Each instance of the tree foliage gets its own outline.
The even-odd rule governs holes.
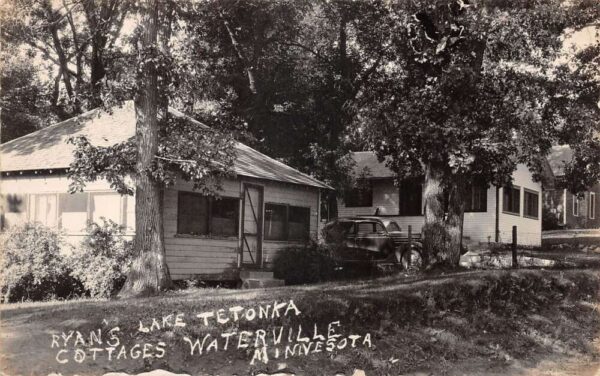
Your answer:
[[[156,116],[158,132],[151,163],[140,170],[140,138],[107,148],[96,148],[83,138],[75,139],[77,158],[70,171],[74,191],[90,180],[105,178],[120,192],[131,193],[133,188],[123,177],[146,174],[161,187],[172,185],[178,176],[193,182],[196,188],[207,194],[217,194],[219,179],[225,177],[234,160],[232,136],[330,184],[342,191],[354,181],[349,150],[373,150],[402,178],[426,175],[425,221],[432,226],[432,250],[451,238],[452,262],[456,260],[463,208],[462,191],[471,184],[506,186],[518,164],[525,164],[540,178],[545,158],[553,144],[571,144],[575,154],[565,168],[567,186],[577,192],[600,177],[600,141],[598,137],[599,43],[560,60],[561,47],[568,33],[599,21],[600,11],[597,1],[522,0],[306,1],[170,1],[158,4],[157,43],[145,44],[145,25],[140,24],[131,34],[121,35],[128,15],[137,16],[145,11],[141,4],[111,0],[62,1],[10,0],[1,9],[6,25],[1,35],[4,40],[44,59],[51,72],[50,90],[43,90],[57,116],[62,117],[102,104],[107,107],[133,97],[138,105],[150,78],[156,76]],[[167,110],[171,105],[210,125],[210,129]]]
[[[0,114],[1,132],[1,142],[6,142],[35,131],[47,123],[56,120],[51,108],[47,85],[37,77],[39,70],[26,55],[19,54],[16,49],[8,46],[0,54],[1,65],[0,72],[0,106],[2,110]]]
[[[460,219],[463,210],[461,196],[464,186],[475,183],[502,186],[511,183],[511,175],[519,162],[527,165],[536,178],[540,179],[545,157],[554,143],[570,143],[586,158],[575,157],[576,171],[587,170],[585,179],[598,179],[597,168],[590,164],[593,149],[597,151],[598,139],[592,135],[599,130],[597,101],[600,96],[598,76],[586,75],[582,71],[556,66],[565,29],[588,21],[592,14],[597,14],[597,4],[590,4],[581,9],[554,0],[530,2],[510,1],[439,1],[381,3],[382,12],[389,26],[387,39],[390,46],[378,71],[371,77],[369,89],[362,92],[359,115],[362,133],[369,141],[369,145],[400,177],[425,176],[425,233],[431,228],[429,253],[438,252],[446,240],[460,237]],[[457,262],[459,241],[454,241],[450,255],[441,253],[440,257]],[[449,197],[444,208],[444,194]]]
[[[169,117],[161,128],[158,152],[151,167],[151,176],[165,188],[174,185],[177,179],[194,182],[194,189],[208,195],[217,195],[221,188],[223,178],[230,176],[235,158],[235,141],[221,132],[206,126],[190,118],[177,114]],[[134,139],[106,147],[94,146],[83,135],[69,140],[75,147],[75,157],[68,170],[71,192],[83,191],[87,182],[102,179],[107,180],[113,189],[119,193],[133,195],[135,190],[132,179],[136,174],[137,149]]]
[[[123,44],[121,31],[126,18],[134,7],[134,1],[104,0],[61,1],[39,0],[8,0],[2,4],[0,11],[3,27],[0,33],[3,42],[23,49],[45,66],[52,83],[49,92],[54,113],[63,120],[83,111],[97,107],[103,103],[102,91],[110,87],[109,76],[115,76],[127,68],[119,58]]]

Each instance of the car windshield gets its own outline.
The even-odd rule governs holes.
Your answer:
[[[393,221],[390,221],[386,226],[387,230],[390,231],[395,231],[400,232],[401,230],[397,223]]]

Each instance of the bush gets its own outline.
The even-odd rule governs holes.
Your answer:
[[[133,248],[131,242],[125,240],[123,228],[114,222],[103,218],[101,224],[93,223],[88,226],[87,230],[88,234],[81,244],[81,248],[76,251],[70,258],[74,276],[80,280],[84,287],[92,297],[107,298],[117,293],[125,281],[127,273],[131,264]]]
[[[558,218],[555,213],[552,213],[548,207],[544,206],[542,210],[542,230],[546,231],[551,230],[555,230],[560,229],[560,226]]]
[[[65,298],[71,296],[78,295],[82,292],[80,284],[70,276],[65,257],[59,252],[64,243],[59,232],[41,225],[29,223],[21,226],[13,226],[2,234],[0,242],[3,251],[0,266],[2,273],[0,279],[0,286],[5,302],[28,300],[46,300],[56,298]]]
[[[332,279],[334,275],[335,263],[331,250],[325,245],[320,245],[313,241],[301,246],[291,246],[284,249],[279,252],[274,259],[274,277],[285,280],[286,284],[298,284],[311,283],[328,280]]]

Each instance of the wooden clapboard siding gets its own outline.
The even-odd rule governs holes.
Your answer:
[[[193,191],[193,185],[188,182],[178,182],[175,186],[164,191],[164,232],[167,262],[173,278],[231,279],[236,273],[238,267],[239,237],[200,237],[177,235],[177,204],[179,191]],[[313,187],[255,179],[240,178],[224,180],[221,196],[241,198],[241,189],[243,181],[264,187],[264,202],[284,204],[310,208],[310,236],[317,237],[319,221],[318,219],[319,190]],[[64,174],[56,175],[3,177],[1,186],[3,195],[10,193],[28,194],[33,193],[67,193],[69,181]],[[265,241],[263,243],[263,259],[265,266],[269,267],[278,252],[292,244],[302,244],[302,242]],[[108,183],[102,180],[86,184],[85,192],[112,192]],[[27,213],[9,213],[2,207],[2,214],[6,220],[16,223],[27,221]],[[127,197],[126,217],[128,225],[133,224],[135,198]],[[71,243],[78,245],[85,234],[78,234],[67,239]]]
[[[165,242],[168,264],[173,279],[191,278],[214,279],[227,279],[234,275],[238,265],[239,241],[237,237],[220,238],[200,237],[177,235],[177,203],[178,191],[193,191],[192,184],[185,182],[177,184],[174,188],[165,190],[164,201],[164,218]],[[316,237],[318,232],[318,216],[319,190],[315,188],[264,180],[245,178],[225,180],[221,196],[232,197],[241,197],[241,189],[244,182],[262,186],[264,190],[264,203],[276,203],[310,208],[310,233],[312,237]],[[263,259],[265,267],[270,267],[274,258],[279,251],[293,244],[298,245],[303,242],[268,241],[263,240]]]
[[[501,188],[499,194],[499,206],[500,210],[499,221],[499,241],[503,243],[510,243],[512,240],[512,226],[517,226],[517,239],[519,244],[537,246],[541,245],[541,236],[542,222],[541,218],[542,202],[542,184],[534,181],[531,174],[525,165],[519,164],[517,169],[513,174],[513,185],[520,190],[520,210],[519,214],[511,214],[503,212],[503,192],[504,188]],[[531,218],[524,215],[524,199],[526,189],[530,191],[538,194],[538,214],[537,218]]]
[[[166,189],[164,193],[164,229],[166,257],[170,272],[173,279],[192,278],[197,278],[201,275],[210,279],[220,279],[221,274],[225,274],[237,267],[238,247],[238,237],[218,238],[203,236],[186,236],[177,234],[178,191],[193,191],[193,184],[188,182],[178,182],[174,188]],[[222,196],[239,198],[239,184],[234,180],[225,180],[223,186]]]
[[[513,174],[514,184],[520,187],[521,193],[520,214],[517,215],[502,213],[502,187],[499,192],[500,205],[499,222],[499,242],[511,242],[513,224],[518,227],[518,243],[524,245],[541,245],[541,213],[542,187],[540,183],[533,181],[532,174],[525,165],[519,164],[517,169]],[[407,231],[409,225],[411,226],[413,233],[421,233],[424,222],[424,216],[398,216],[398,203],[404,199],[393,184],[393,178],[389,177],[385,171],[380,171],[383,176],[372,175],[380,179],[372,180],[373,196],[373,205],[366,207],[347,207],[342,199],[338,200],[338,216],[373,215],[379,208],[379,213],[395,220],[403,230]],[[480,243],[494,242],[496,237],[496,187],[490,187],[487,191],[487,212],[465,212],[464,217],[463,237],[467,240]],[[538,218],[531,218],[523,215],[524,207],[524,189],[538,193],[539,200],[538,205],[539,209]],[[380,163],[373,159],[372,163]],[[365,159],[365,154],[360,156]]]
[[[285,204],[293,206],[306,207],[310,208],[310,237],[316,239],[318,235],[319,227],[318,211],[319,195],[318,189],[309,187],[282,183],[270,181],[261,181],[255,180],[251,183],[263,185],[264,189],[264,204],[268,203]],[[270,267],[274,259],[279,251],[293,245],[303,244],[303,242],[292,242],[263,240],[263,261],[266,267]]]

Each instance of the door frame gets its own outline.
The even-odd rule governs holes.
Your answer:
[[[240,267],[250,267],[263,268],[263,241],[264,235],[263,231],[264,213],[264,187],[261,185],[245,182],[241,182],[241,192],[242,196],[241,205],[241,220],[240,243]],[[247,188],[252,188],[257,190],[259,194],[259,202],[257,206],[258,209],[258,213],[254,213],[255,220],[257,223],[257,234],[247,234],[250,235],[256,235],[256,258],[252,264],[244,264],[244,250],[248,245],[245,235],[246,235],[244,228],[245,222],[245,218],[246,200],[249,195]],[[250,203],[251,207],[254,207],[253,203],[250,198]]]

